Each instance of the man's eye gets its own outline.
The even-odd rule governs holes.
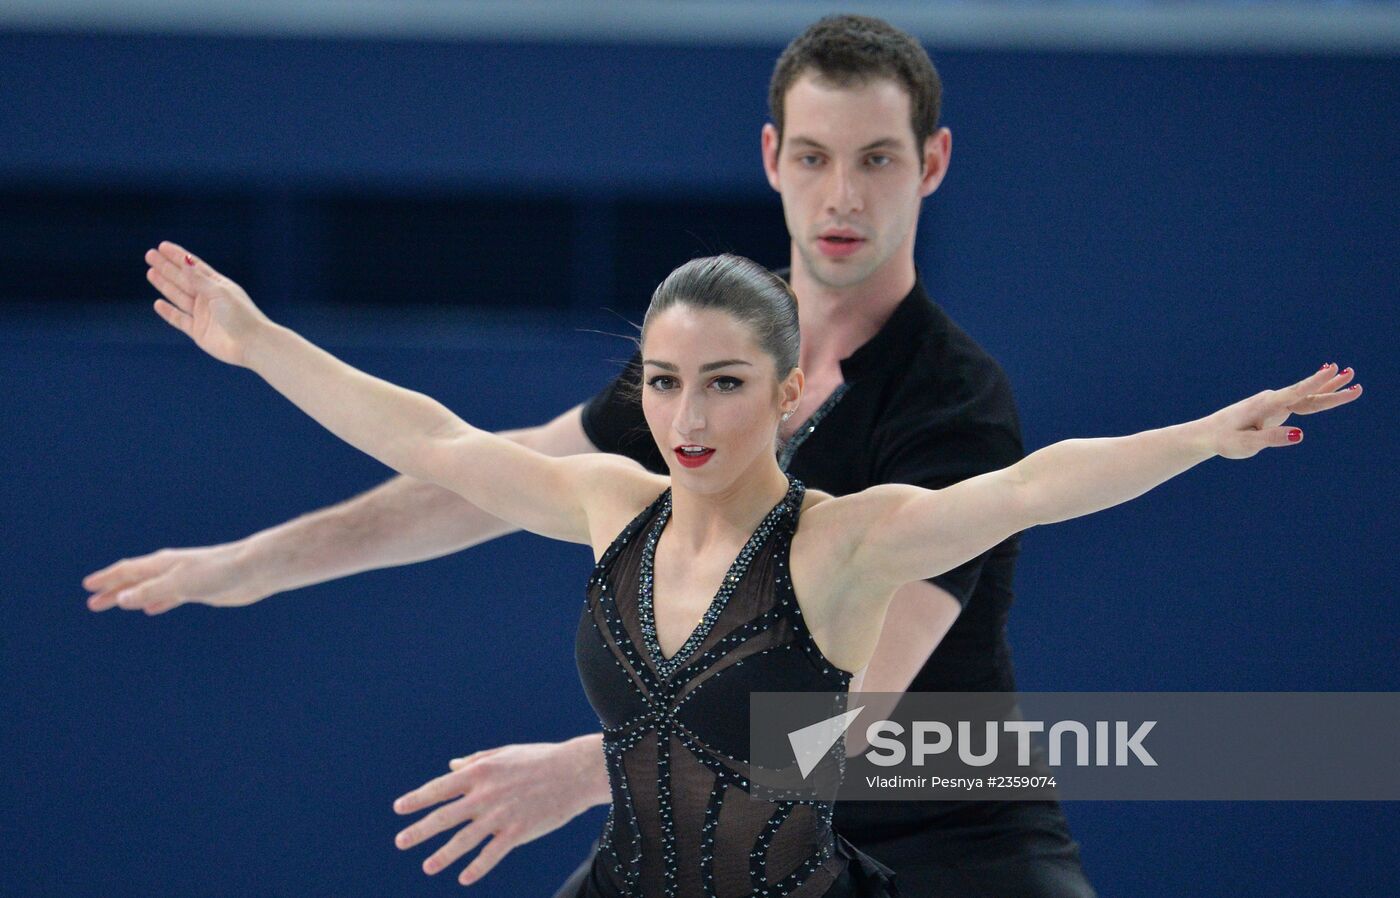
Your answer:
[[[875,155],[868,157],[867,162],[873,167],[882,167],[886,166],[892,161],[890,156],[885,155]]]
[[[717,390],[721,392],[732,392],[740,387],[743,382],[736,378],[728,376],[724,376],[715,379],[713,383]]]
[[[809,167],[814,167],[820,163],[820,157],[814,154],[806,154],[798,157],[799,164]]]
[[[666,375],[657,375],[648,380],[648,385],[654,389],[662,391],[669,390],[674,387],[674,378]]]

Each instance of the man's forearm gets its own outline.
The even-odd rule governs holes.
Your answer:
[[[514,527],[482,511],[448,489],[400,475],[359,496],[250,535],[238,544],[238,563],[247,578],[269,595],[374,569],[423,561],[449,554],[514,531]]]
[[[513,526],[481,510],[446,488],[400,475],[360,496],[300,517],[252,535],[234,545],[241,574],[267,595],[369,570],[427,560],[464,549],[516,530]],[[596,451],[583,432],[581,407],[575,407],[545,424],[500,434],[546,454],[559,456]]]

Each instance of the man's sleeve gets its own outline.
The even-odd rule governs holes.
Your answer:
[[[665,463],[652,438],[641,410],[640,393],[641,364],[639,356],[634,355],[619,375],[585,404],[582,413],[582,425],[586,436],[598,450],[632,458],[654,473],[667,474]]]
[[[915,388],[925,395],[940,395],[940,403],[914,407],[881,429],[876,441],[875,478],[879,483],[907,483],[931,489],[939,489],[970,477],[1009,466],[1024,457],[1018,422],[1008,381],[998,367],[994,367],[982,378],[957,384],[925,384]],[[997,548],[993,548],[960,566],[928,580],[953,595],[965,607],[976,588],[985,561]]]

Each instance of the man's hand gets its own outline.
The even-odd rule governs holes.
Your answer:
[[[87,602],[90,610],[100,612],[114,607],[156,615],[188,602],[227,607],[252,604],[270,594],[243,572],[240,563],[239,542],[213,546],[162,550],[141,557],[124,559],[88,575],[82,585],[92,593]]]
[[[394,811],[403,815],[446,802],[396,835],[395,845],[406,850],[441,832],[460,826],[460,830],[423,862],[423,871],[432,876],[491,838],[457,878],[464,886],[478,881],[516,847],[554,831],[585,810],[607,800],[606,779],[600,736],[596,734],[564,742],[512,745],[486,750],[451,762],[454,771],[430,781],[395,800]]]

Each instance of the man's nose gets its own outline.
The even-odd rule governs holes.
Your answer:
[[[837,215],[846,215],[860,210],[862,204],[858,193],[855,177],[844,166],[834,165],[830,167],[831,174],[828,186],[828,211]]]

